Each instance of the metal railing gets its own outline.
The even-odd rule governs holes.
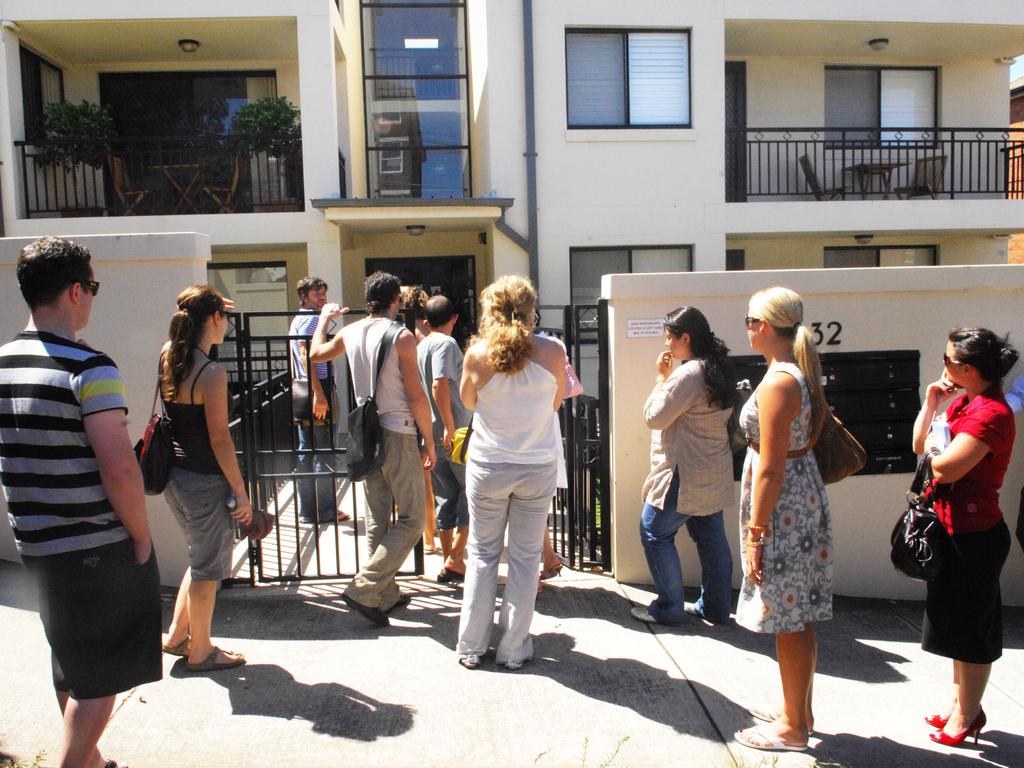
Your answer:
[[[726,132],[726,155],[731,177],[727,182],[728,202],[739,202],[764,198],[875,199],[895,197],[980,198],[1022,198],[1021,164],[1024,153],[1024,131],[1012,128],[891,128],[881,129],[802,127],[732,129]],[[801,167],[801,156],[807,156],[814,179]],[[814,181],[825,194],[814,193]]]
[[[304,210],[303,173],[301,140],[286,136],[230,136],[222,137],[179,137],[16,141],[15,149],[20,162],[26,217],[156,215],[294,211]]]

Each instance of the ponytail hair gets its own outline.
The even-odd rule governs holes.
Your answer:
[[[799,294],[784,287],[777,286],[759,291],[752,296],[749,303],[751,316],[760,318],[773,327],[780,336],[791,339],[794,357],[805,379],[812,408],[812,424],[818,426],[829,412],[821,382],[822,373],[820,360],[812,332],[802,324],[804,314],[803,303]]]
[[[222,295],[216,290],[207,285],[193,285],[181,292],[177,298],[177,311],[172,317],[168,334],[169,342],[160,367],[160,386],[161,396],[164,400],[174,401],[181,383],[190,375],[193,365],[192,352],[197,348],[205,321],[216,312],[224,313],[224,301]]]
[[[481,293],[481,315],[479,331],[471,343],[482,342],[486,345],[488,366],[496,372],[510,374],[524,369],[532,348],[535,311],[537,293],[528,278],[518,275],[505,275],[497,279]]]
[[[728,358],[729,350],[722,340],[713,333],[706,318],[696,307],[682,306],[667,314],[663,321],[664,328],[676,338],[680,338],[684,333],[690,336],[690,348],[696,360],[701,364],[706,392],[707,404],[722,410],[733,406],[736,398],[736,382],[734,369]]]

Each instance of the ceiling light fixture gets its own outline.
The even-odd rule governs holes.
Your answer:
[[[201,46],[198,40],[187,38],[185,39],[178,39],[178,45],[184,53],[193,53]]]
[[[419,236],[423,234],[426,230],[426,226],[421,224],[412,224],[405,227],[405,228],[409,235],[414,236]]]
[[[871,243],[873,239],[874,235],[872,234],[858,234],[853,236],[853,240],[860,245],[867,245]]]
[[[872,50],[880,52],[885,50],[889,44],[889,38],[879,37],[881,38],[875,38],[868,41],[868,45]]]
[[[1003,56],[995,58],[996,63],[1004,65],[1011,66],[1016,63],[1016,58],[1011,56]]]
[[[1004,241],[1011,239],[1012,235],[1009,233],[994,233],[989,235],[989,239]]]

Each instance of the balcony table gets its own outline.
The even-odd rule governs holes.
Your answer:
[[[200,190],[203,166],[196,163],[180,163],[178,164],[162,164],[158,167],[178,194],[178,200],[173,211],[176,215],[183,210],[199,213],[193,197]]]
[[[883,199],[890,200],[891,186],[891,172],[896,168],[907,164],[905,162],[870,162],[853,164],[842,169],[844,174],[849,173],[853,175],[856,181],[856,186],[859,190],[862,199],[866,199],[866,195],[871,185],[872,178],[877,177],[882,181]]]

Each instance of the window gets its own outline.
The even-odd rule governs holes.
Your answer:
[[[571,300],[572,304],[594,304],[600,296],[601,279],[604,274],[631,273],[682,272],[692,271],[692,246],[676,246],[672,247],[608,248],[573,248],[570,252],[570,268]]]
[[[905,266],[932,266],[937,263],[935,246],[883,246],[879,247],[842,247],[824,248],[824,268],[882,267]]]
[[[362,24],[369,197],[466,197],[470,193],[469,112],[468,108],[465,3],[460,0],[438,0],[400,3],[395,0],[362,0]]]
[[[617,127],[689,127],[691,123],[689,32],[571,30],[566,32],[567,112],[569,128]]]
[[[925,137],[923,131],[907,130],[917,128],[932,129],[937,125],[936,104],[936,70],[932,68],[825,67],[826,129],[872,129],[867,131],[828,132],[828,141],[855,141],[890,142],[922,141]]]
[[[272,71],[199,71],[185,72],[100,73],[100,102],[110,110],[120,135],[130,137],[160,137],[221,136],[230,133],[233,116],[241,106],[267,96],[276,96],[276,74]]]
[[[20,53],[25,139],[30,140],[43,138],[43,116],[46,107],[50,104],[62,101],[64,97],[63,84],[63,74],[61,70],[30,51],[22,47]]]

